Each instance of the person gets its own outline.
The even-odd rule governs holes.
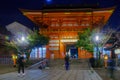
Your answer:
[[[115,60],[110,58],[109,60],[108,58],[108,68],[110,75],[108,75],[112,78],[114,78],[114,74],[115,66]]]
[[[66,70],[69,70],[69,55],[66,55],[65,58],[65,66]]]
[[[21,54],[19,58],[18,56],[18,62],[17,60],[18,66],[18,77],[20,74],[22,68],[22,75],[25,75],[24,70],[24,62],[25,64],[24,54]]]
[[[92,56],[89,60],[91,67],[93,67],[94,69],[95,65],[95,58]]]

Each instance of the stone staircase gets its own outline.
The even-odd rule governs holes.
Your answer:
[[[70,70],[80,69],[80,70],[84,69],[83,70],[89,69],[88,60],[86,59],[71,59],[70,62]],[[50,60],[50,68],[53,69],[58,69],[63,70],[64,68],[64,60],[58,59],[54,60]]]

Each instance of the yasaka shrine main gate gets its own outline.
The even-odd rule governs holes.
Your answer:
[[[40,26],[40,33],[46,35],[50,37],[49,45],[46,46],[46,58],[50,58],[51,55],[54,55],[54,58],[64,58],[64,57],[66,53],[66,48],[67,46],[71,46],[69,52],[69,54],[73,56],[76,55],[77,55],[77,58],[90,58],[92,55],[84,50],[75,47],[75,43],[78,39],[78,32],[82,33],[84,29],[89,27],[90,29],[94,29],[96,27],[100,27],[102,28],[108,20],[112,13],[114,9],[114,8],[95,9],[90,9],[85,8],[87,9],[47,9],[36,11],[38,10],[21,10],[25,16],[29,18],[31,20],[36,24]]]

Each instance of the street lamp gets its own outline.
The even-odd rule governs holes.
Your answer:
[[[97,34],[96,36],[96,40],[98,43],[99,40],[99,36]]]
[[[95,38],[96,44],[96,50],[97,48],[96,52],[97,50],[96,54],[96,58],[99,59],[100,59],[99,48],[98,44],[99,40],[100,40],[98,35],[97,34]]]
[[[21,38],[22,41],[25,41],[25,37],[23,35]]]
[[[95,36],[96,49],[96,67],[100,67],[101,66],[100,55],[99,51],[99,47],[98,43],[100,42],[100,38],[98,34]]]
[[[25,46],[23,47],[27,46],[28,46],[29,42],[28,43],[27,39],[25,35],[20,36],[16,37],[15,43],[16,42],[18,46],[22,47]]]

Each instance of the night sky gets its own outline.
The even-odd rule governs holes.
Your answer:
[[[33,29],[34,26],[37,26],[27,18],[24,16],[22,14],[19,10],[20,9],[25,9],[38,10],[42,9],[42,6],[45,5],[74,5],[72,6],[77,5],[86,4],[90,5],[88,4],[94,4],[92,5],[98,4],[100,8],[115,7],[116,7],[116,8],[113,14],[108,22],[107,26],[105,26],[106,28],[109,24],[110,27],[115,28],[119,26],[120,28],[119,24],[120,26],[120,0],[0,0],[0,26],[5,26],[15,21],[16,21],[32,29]]]

